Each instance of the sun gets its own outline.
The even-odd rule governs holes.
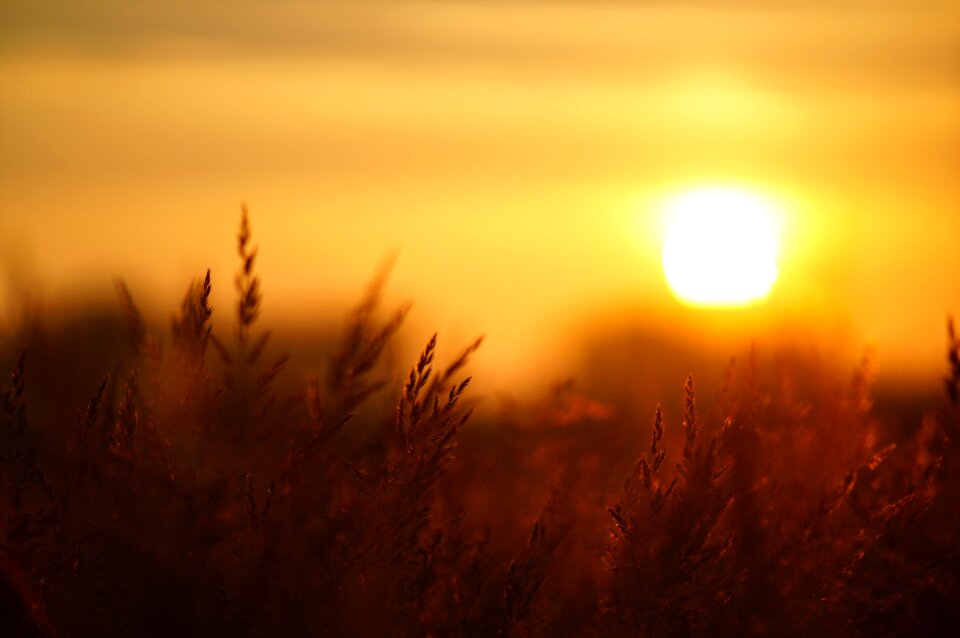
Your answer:
[[[777,206],[763,197],[746,191],[724,188],[704,188],[683,192],[665,203],[666,228],[663,249],[663,266],[666,279],[672,291],[681,302],[692,306],[739,307],[760,302],[767,298],[778,276],[777,260],[779,248],[777,225],[779,213]]]

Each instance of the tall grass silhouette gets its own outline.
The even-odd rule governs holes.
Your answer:
[[[563,384],[545,405],[515,404],[472,419],[470,360],[483,340],[468,343],[452,362],[436,361],[438,335],[431,336],[401,382],[383,361],[409,309],[381,310],[387,270],[380,271],[350,316],[326,367],[298,380],[284,373],[290,357],[275,351],[259,320],[263,301],[251,223],[244,208],[238,235],[234,333],[220,336],[211,327],[214,276],[209,270],[189,286],[166,332],[147,323],[126,283],[116,282],[124,331],[86,345],[54,338],[40,326],[24,325],[15,336],[24,346],[1,355],[11,371],[0,392],[0,631],[9,636],[590,636],[758,636],[945,635],[960,624],[960,341],[949,322],[944,400],[921,422],[883,428],[871,403],[867,361],[845,383],[796,361],[777,370],[761,370],[756,363],[732,368],[720,394],[705,410],[690,378],[682,389],[682,414],[673,417],[660,407],[646,424]],[[393,394],[392,409],[376,398]]]

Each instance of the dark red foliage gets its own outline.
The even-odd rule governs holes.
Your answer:
[[[692,636],[941,636],[960,626],[960,431],[958,342],[950,325],[946,404],[919,423],[889,423],[872,406],[864,368],[847,384],[798,360],[767,376],[734,368],[712,406],[687,379],[678,416],[658,407],[649,420],[591,398],[572,383],[559,384],[544,405],[507,404],[471,419],[473,382],[465,371],[480,339],[445,367],[436,362],[437,335],[431,337],[401,384],[383,363],[408,308],[381,317],[379,302],[385,275],[379,276],[351,317],[324,375],[313,373],[302,383],[286,374],[287,356],[269,358],[269,334],[257,326],[262,297],[246,210],[238,237],[237,301],[233,338],[221,339],[211,329],[211,272],[190,287],[166,337],[149,328],[125,285],[118,284],[126,330],[81,346],[31,327],[29,348],[9,354],[11,375],[0,387],[0,632],[4,636]]]

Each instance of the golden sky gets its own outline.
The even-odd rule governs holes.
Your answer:
[[[510,378],[523,378],[549,356],[562,375],[585,332],[642,321],[699,335],[727,335],[722,347],[797,329],[854,351],[871,342],[891,370],[940,370],[944,314],[960,308],[960,8],[956,1],[666,2],[373,2],[0,2],[0,290],[34,286],[50,301],[109,296],[113,276],[122,275],[158,313],[174,306],[186,281],[211,265],[226,309],[234,267],[233,238],[241,200],[248,203],[261,249],[268,322],[304,326],[354,300],[384,254],[400,251],[390,289],[393,299],[415,299],[414,334],[439,328],[455,342],[480,332],[490,335],[483,355]],[[766,193],[785,210],[779,280],[765,306],[723,316],[681,309],[666,287],[660,265],[660,202],[672,193],[708,183]]]

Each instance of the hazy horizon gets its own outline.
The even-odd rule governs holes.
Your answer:
[[[796,331],[853,355],[871,344],[890,373],[932,379],[941,368],[943,317],[960,303],[960,184],[960,10],[952,3],[666,3],[284,2],[279,4],[102,2],[86,6],[3,2],[0,31],[0,291],[29,287],[54,306],[108,298],[114,277],[125,277],[147,307],[161,314],[178,302],[186,282],[213,267],[218,306],[229,308],[234,266],[232,237],[241,201],[249,204],[260,245],[267,321],[280,327],[308,324],[312,316],[343,314],[385,254],[400,252],[388,294],[417,302],[412,321],[420,333],[437,328],[457,339],[487,333],[489,361],[507,363],[513,382],[545,362],[564,368],[580,338],[645,322],[654,330],[677,329],[731,350]],[[778,281],[765,305],[709,314],[683,309],[669,292],[660,265],[662,198],[711,183],[770,194],[786,211]]]

